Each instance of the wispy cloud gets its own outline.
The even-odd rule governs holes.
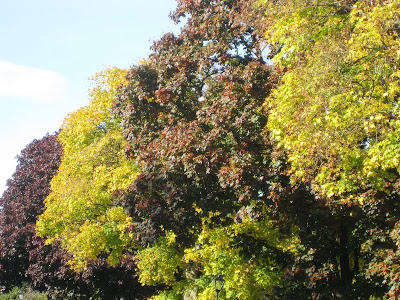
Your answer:
[[[57,100],[63,97],[66,89],[66,80],[63,76],[56,72],[12,63],[4,61],[0,61],[0,97],[18,97],[30,100],[42,102],[48,102]]]

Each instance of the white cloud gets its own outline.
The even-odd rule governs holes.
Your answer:
[[[57,100],[63,97],[66,89],[66,79],[61,75],[53,71],[36,68],[12,63],[4,61],[0,61],[0,97],[17,97],[42,102],[48,102]]]

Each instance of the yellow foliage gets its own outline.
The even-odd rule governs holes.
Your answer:
[[[312,0],[298,1],[265,1],[267,18],[270,23],[270,29],[267,33],[267,39],[276,44],[271,47],[283,47],[273,60],[277,66],[287,68],[287,72],[281,77],[281,82],[267,100],[266,105],[270,110],[268,127],[275,141],[286,149],[291,167],[290,175],[293,181],[305,181],[312,184],[315,191],[328,198],[338,199],[367,186],[386,192],[386,182],[395,180],[390,170],[394,168],[399,172],[400,150],[398,144],[400,140],[398,97],[400,90],[398,67],[400,63],[399,55],[400,41],[398,27],[400,20],[400,0],[374,2],[366,1],[356,1],[354,5],[327,0],[319,1],[317,6]]]
[[[202,232],[199,234],[195,248],[185,249],[183,259],[186,264],[191,263],[201,264],[204,275],[212,277],[218,274],[222,274],[225,281],[224,288],[224,292],[227,298],[244,299],[255,299],[270,291],[271,287],[280,285],[282,278],[282,271],[277,263],[273,261],[272,257],[266,259],[259,255],[243,255],[243,249],[239,241],[243,240],[244,245],[250,240],[256,240],[283,252],[295,254],[299,243],[295,229],[292,237],[286,237],[281,235],[270,220],[254,221],[247,218],[241,223],[221,227],[211,228],[204,224]],[[205,288],[199,295],[199,299],[210,299],[210,289]]]
[[[197,294],[196,299],[209,300],[216,298],[212,280],[218,273],[224,277],[224,286],[220,295],[222,299],[259,299],[276,287],[282,284],[283,272],[278,262],[274,261],[274,256],[267,249],[274,249],[283,253],[296,255],[299,241],[295,227],[291,236],[283,236],[270,220],[253,221],[247,218],[241,223],[215,227],[215,223],[211,226],[210,216],[202,220],[203,227],[197,238],[195,245],[191,248],[182,249],[175,240],[175,234],[169,230],[164,237],[159,238],[156,244],[139,251],[137,255],[139,280],[142,284],[151,285],[165,284],[171,287],[168,291],[164,291],[150,299],[156,300],[173,299],[182,299],[184,294],[193,291]],[[185,279],[178,281],[175,276],[178,270],[184,270]],[[254,243],[264,245],[264,251],[257,248],[258,253],[253,252]]]
[[[160,237],[155,245],[146,248],[140,251],[138,251],[137,256],[138,261],[137,265],[139,272],[139,282],[145,285],[154,285],[161,284],[172,285],[175,281],[175,274],[178,272],[178,268],[182,266],[181,256],[176,248],[175,239],[176,235],[172,232],[167,232],[165,237]]]
[[[118,86],[126,83],[125,77],[126,71],[114,68],[110,68],[98,74],[93,77],[94,86],[91,92],[91,101],[88,105],[69,115],[65,120],[58,138],[63,146],[64,153],[58,173],[51,182],[51,192],[45,201],[46,209],[37,222],[37,231],[39,235],[48,237],[48,244],[56,240],[61,240],[63,246],[73,254],[74,260],[70,262],[76,269],[83,268],[87,259],[93,259],[101,253],[109,254],[109,262],[116,264],[122,253],[122,247],[127,248],[132,243],[132,239],[126,228],[132,221],[123,211],[122,207],[113,207],[111,201],[113,192],[127,188],[133,181],[137,175],[137,168],[133,161],[128,159],[124,153],[125,141],[117,118],[111,114],[111,108]]]

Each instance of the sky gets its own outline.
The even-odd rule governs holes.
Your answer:
[[[0,0],[0,174],[0,196],[6,187],[6,180],[11,177],[17,164],[16,157],[27,144],[59,129],[67,114],[89,103],[88,92],[90,85],[89,77],[110,66],[128,68],[149,55],[151,43],[169,31],[178,32],[178,27],[167,17],[176,6],[175,0],[34,0]]]

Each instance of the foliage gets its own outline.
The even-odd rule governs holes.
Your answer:
[[[250,0],[178,0],[177,10],[171,14],[174,21],[186,20],[178,36],[168,33],[154,43],[149,57],[126,72],[112,68],[96,76],[91,104],[68,116],[59,135],[65,153],[58,173],[52,181],[52,190],[46,201],[46,210],[37,223],[39,233],[52,242],[59,242],[73,256],[69,263],[77,270],[90,271],[90,265],[105,266],[105,260],[117,266],[120,259],[130,268],[137,268],[140,284],[155,286],[151,299],[214,298],[212,279],[218,273],[224,274],[225,284],[221,299],[254,299],[267,297],[280,299],[399,298],[399,185],[399,124],[400,0],[365,1],[359,0]]]
[[[19,295],[22,290],[24,299],[29,300],[45,300],[49,298],[46,295],[46,294],[31,290],[28,286],[24,285],[21,287],[15,287],[11,289],[8,293],[0,294],[0,300],[12,300],[19,299]]]
[[[57,171],[62,153],[61,145],[57,142],[56,135],[48,135],[40,140],[34,140],[24,148],[18,158],[18,165],[12,177],[7,183],[7,188],[0,200],[0,205],[2,208],[0,212],[0,231],[1,249],[0,256],[1,268],[0,272],[1,280],[1,284],[8,288],[15,285],[19,285],[28,279],[25,273],[30,263],[30,259],[31,251],[35,251],[35,226],[36,218],[43,210],[43,199],[47,196],[50,187],[49,183],[51,179]]]
[[[247,235],[238,229],[251,230],[255,228],[233,225],[249,216],[255,221],[274,213],[267,206],[291,195],[292,191],[286,186],[288,182],[281,172],[282,163],[272,160],[272,147],[264,132],[268,117],[262,106],[273,85],[276,75],[272,67],[268,65],[264,52],[263,8],[255,5],[255,1],[178,1],[178,8],[172,15],[177,22],[183,15],[188,19],[178,37],[168,33],[153,45],[153,54],[141,64],[130,69],[127,76],[128,84],[119,89],[114,107],[115,113],[121,117],[124,136],[128,142],[126,152],[139,163],[141,172],[126,191],[116,195],[115,200],[128,210],[134,221],[132,231],[141,249],[137,254],[140,281],[145,284],[158,285],[159,294],[155,299],[177,299],[190,290],[189,285],[201,292],[197,297],[212,298],[211,279],[218,267],[204,263],[210,258],[206,251],[200,252],[197,264],[207,266],[207,271],[201,269],[197,279],[187,280],[183,256],[185,250],[193,249],[203,234],[216,237],[210,243],[203,241],[207,251],[228,242],[232,244],[228,249],[218,248],[217,258],[209,263],[224,265],[231,271],[235,266],[243,271],[228,279],[230,286],[230,297],[237,291],[242,297],[246,292],[264,294],[280,284],[285,266],[280,266],[278,262],[264,261],[260,252],[253,258],[243,257],[238,243],[243,242],[247,252],[269,245],[266,240],[274,234],[256,235],[246,244]],[[282,242],[292,227],[289,223],[281,229]],[[235,233],[244,235],[243,240],[229,239]],[[241,283],[235,290],[233,282],[243,275]],[[271,228],[261,221],[258,225],[266,230]],[[210,218],[207,226],[203,228],[202,220]],[[275,267],[280,270],[272,275],[271,269]],[[229,262],[230,254],[235,260]]]
[[[38,215],[43,212],[44,206],[43,202],[50,190],[50,180],[58,170],[62,153],[62,148],[55,135],[47,135],[41,139],[32,141],[21,153],[18,157],[18,165],[12,178],[8,182],[8,187],[1,199],[2,209],[0,215],[0,232],[2,247],[0,258],[1,268],[0,275],[2,287],[9,291],[14,286],[26,282],[38,291],[45,291],[49,297],[60,299],[60,298],[87,299],[96,295],[101,298],[118,295],[125,296],[136,292],[138,286],[134,285],[136,274],[132,260],[123,261],[121,265],[114,267],[110,267],[104,258],[89,262],[87,270],[80,274],[76,274],[66,265],[71,256],[57,243],[50,245],[44,245],[44,240],[35,235],[35,225]],[[15,289],[14,291],[0,296],[13,298],[20,291]]]
[[[127,228],[131,222],[131,218],[123,212],[123,208],[112,205],[112,193],[127,186],[136,176],[136,168],[134,162],[126,158],[124,151],[125,142],[122,137],[118,119],[110,114],[110,109],[116,89],[119,85],[124,83],[125,72],[116,68],[107,70],[94,76],[95,86],[91,93],[92,100],[89,105],[70,115],[64,122],[59,138],[64,150],[64,154],[58,173],[51,181],[51,192],[45,201],[46,209],[39,219],[37,229],[39,235],[48,237],[48,243],[59,240],[66,249],[73,254],[70,264],[77,269],[81,269],[85,267],[87,259],[94,259],[101,254],[107,254],[109,264],[117,265],[124,249],[129,249],[132,245],[132,238]]]
[[[156,285],[160,284],[171,285],[175,280],[175,274],[181,266],[181,258],[175,247],[175,235],[171,232],[167,232],[165,237],[160,237],[152,247],[148,247],[138,252],[136,256],[138,260],[137,266],[139,271],[139,280],[142,284],[151,285]]]
[[[237,223],[227,226],[211,229],[208,224],[204,224],[203,231],[199,234],[197,242],[194,248],[185,250],[184,261],[201,267],[204,277],[212,278],[216,274],[221,274],[224,279],[224,287],[220,297],[230,299],[257,299],[269,294],[278,286],[283,285],[283,270],[289,256],[296,253],[297,237],[294,230],[293,237],[285,237],[275,228],[271,220],[253,221],[246,217],[241,223]],[[198,294],[200,299],[209,299],[208,292],[214,288],[210,285]]]
[[[278,86],[267,99],[266,106],[269,111],[268,128],[279,149],[284,150],[288,159],[288,172],[294,184],[305,184],[310,187],[319,203],[312,213],[311,220],[318,216],[318,211],[325,211],[325,216],[333,223],[325,230],[334,240],[319,237],[321,244],[303,257],[301,266],[309,265],[308,288],[312,289],[314,298],[335,298],[344,294],[354,297],[382,296],[385,290],[394,300],[398,295],[398,280],[395,276],[397,263],[393,255],[397,250],[395,225],[400,216],[395,203],[399,202],[398,126],[399,118],[398,107],[399,85],[398,73],[399,59],[399,1],[340,1],[322,0],[318,1],[262,1],[266,7],[268,24],[267,39],[272,42],[271,48],[275,65],[284,71]],[[309,246],[315,232],[321,232],[317,227],[312,227],[302,239],[304,245]],[[313,278],[319,278],[319,284],[311,285]],[[332,251],[325,247],[333,244]]]
[[[389,192],[398,178],[398,149],[397,144],[399,115],[398,110],[399,78],[397,68],[399,61],[399,41],[397,28],[400,16],[399,1],[383,1],[371,3],[364,1],[344,1],[340,3],[333,1],[319,1],[317,6],[311,1],[292,1],[290,5],[283,7],[279,3],[269,4],[272,24],[269,36],[273,42],[282,46],[279,54],[274,57],[275,64],[290,68],[282,77],[282,83],[274,92],[267,103],[271,109],[269,125],[274,137],[288,152],[288,158],[291,164],[291,173],[293,180],[304,180],[312,184],[314,190],[331,199],[352,203],[357,202],[364,203],[362,192],[371,188],[380,191]]]
[[[248,1],[218,1],[212,4],[207,1],[200,1],[198,8],[181,1],[174,17],[186,14],[190,16],[179,37],[167,34],[152,47],[154,52],[144,64],[131,68],[127,77],[130,83],[119,91],[115,105],[115,112],[122,117],[124,135],[128,141],[127,151],[139,161],[142,173],[119,200],[136,217],[139,240],[145,243],[154,241],[161,232],[160,226],[177,234],[179,242],[186,235],[190,242],[193,231],[200,223],[200,217],[211,211],[222,211],[226,214],[234,212],[253,198],[268,194],[268,181],[274,174],[268,168],[268,142],[262,132],[267,120],[261,106],[271,86],[269,77],[272,71],[262,58],[258,31],[249,22],[259,19],[255,16],[245,19],[235,13],[251,9]],[[213,16],[213,23],[209,24],[209,16]],[[218,29],[218,39],[214,35]],[[196,211],[195,206],[201,209]]]
[[[154,245],[146,248],[137,254],[139,277],[142,283],[151,285],[164,284],[171,287],[171,290],[163,291],[152,299],[180,299],[185,295],[195,292],[197,299],[214,299],[215,294],[212,280],[215,274],[221,274],[224,279],[224,288],[220,295],[220,299],[257,299],[271,293],[275,287],[283,285],[283,266],[288,262],[290,257],[297,252],[296,247],[298,243],[297,236],[285,237],[276,228],[271,220],[252,221],[249,217],[239,223],[213,228],[209,227],[211,219],[207,218],[203,223],[203,229],[197,238],[195,245],[191,248],[182,249],[176,242],[175,235],[168,231],[165,236],[160,237]],[[185,272],[183,278],[178,276],[180,270]]]
[[[36,248],[31,253],[31,261],[27,272],[34,287],[39,290],[45,291],[48,296],[55,299],[109,299],[113,297],[129,297],[130,295],[140,293],[143,297],[149,292],[145,289],[141,288],[137,281],[137,277],[134,262],[131,258],[127,258],[115,267],[108,265],[106,257],[99,257],[98,259],[88,261],[85,270],[79,273],[73,272],[67,264],[71,257],[57,242],[50,245],[44,245],[43,239],[36,238]]]

